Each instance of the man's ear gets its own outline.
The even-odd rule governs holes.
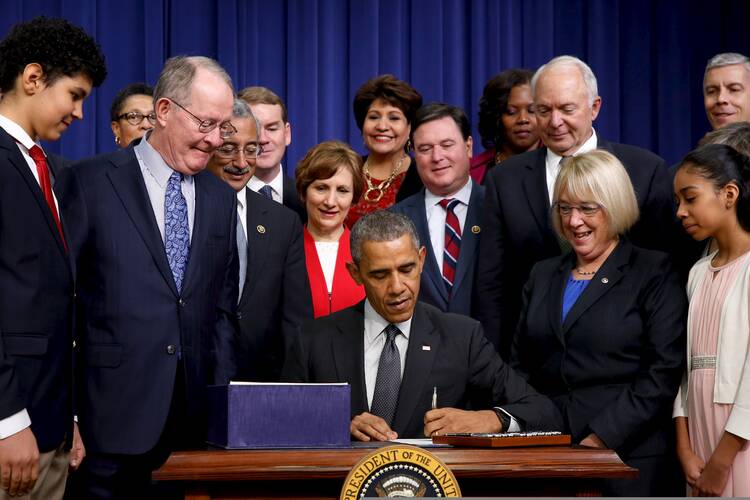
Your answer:
[[[357,264],[353,262],[347,262],[346,265],[348,271],[353,280],[359,285],[363,285],[363,281],[362,281],[359,269]]]
[[[419,253],[419,269],[420,273],[422,272],[426,256],[426,248],[425,246],[421,246],[418,253]]]
[[[40,64],[36,63],[29,63],[24,69],[20,76],[21,80],[21,87],[26,95],[35,95],[46,87],[46,76]]]

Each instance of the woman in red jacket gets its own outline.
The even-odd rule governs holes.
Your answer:
[[[304,243],[306,264],[311,290],[314,316],[318,318],[360,302],[365,296],[363,287],[355,283],[346,269],[346,263],[352,261],[349,243],[350,234],[344,223],[351,206],[359,200],[363,189],[362,158],[346,144],[339,141],[326,141],[312,148],[298,164],[295,175],[297,192],[306,205],[308,220],[304,230]]]

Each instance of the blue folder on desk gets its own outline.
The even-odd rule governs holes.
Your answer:
[[[348,384],[303,384],[234,382],[229,385],[208,387],[209,408],[208,443],[228,449],[276,448],[309,448],[350,447],[350,388]]]

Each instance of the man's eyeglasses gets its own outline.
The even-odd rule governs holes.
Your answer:
[[[136,111],[131,111],[117,116],[117,119],[120,120],[124,118],[130,125],[137,126],[141,124],[144,118],[152,125],[156,125],[156,116],[155,111],[145,115],[140,112]]]
[[[253,143],[248,143],[243,149],[234,144],[224,144],[215,151],[221,156],[227,158],[238,158],[241,151],[243,151],[246,159],[256,159],[259,154],[262,154],[263,150],[259,144]]]
[[[168,99],[194,119],[198,125],[199,132],[206,134],[219,127],[221,138],[225,139],[234,135],[237,131],[230,121],[219,123],[213,120],[202,120],[176,101],[172,99]]]
[[[566,203],[556,202],[553,207],[558,211],[560,216],[570,216],[575,209],[584,217],[591,217],[598,213],[603,207],[596,203],[584,203],[580,205],[573,205]]]

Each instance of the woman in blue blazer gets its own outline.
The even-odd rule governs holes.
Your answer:
[[[684,292],[666,254],[633,246],[625,236],[638,217],[638,204],[627,173],[617,158],[602,149],[567,159],[558,176],[553,193],[552,220],[563,246],[572,249],[563,255],[540,262],[534,267],[523,293],[523,308],[513,344],[512,364],[537,390],[551,398],[559,407],[574,441],[586,446],[614,449],[625,462],[640,470],[639,478],[634,480],[606,480],[604,495],[649,496],[678,496],[685,493],[676,458],[671,416],[671,404],[678,389],[685,356],[686,300]]]

